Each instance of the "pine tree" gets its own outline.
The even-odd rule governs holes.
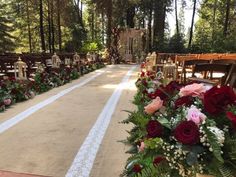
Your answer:
[[[13,30],[12,24],[13,26],[13,20],[11,14],[11,10],[9,6],[9,4],[12,2],[7,1],[9,2],[3,1],[1,0],[0,3],[0,39],[0,53],[9,52],[10,52],[14,51],[15,47],[15,43],[14,41],[15,39],[12,34]]]

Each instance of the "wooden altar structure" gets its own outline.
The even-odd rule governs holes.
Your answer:
[[[127,28],[120,32],[119,41],[119,52],[122,58],[127,62],[136,62],[140,63],[145,57],[145,53],[147,44],[147,30],[145,29],[141,29]]]

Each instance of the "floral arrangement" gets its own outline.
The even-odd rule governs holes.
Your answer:
[[[7,79],[0,81],[0,112],[5,110],[5,109],[9,107],[16,102],[19,102],[27,100],[35,96],[33,89],[32,88],[32,82],[31,82],[28,80],[15,80],[14,78],[10,78],[8,79]]]
[[[15,78],[11,78],[5,79],[0,81],[0,112],[5,111],[5,109],[9,107],[13,104],[19,102],[25,101],[32,98],[37,94],[40,94],[47,91],[51,89],[65,84],[80,77],[80,73],[78,72],[76,68],[63,67],[61,68],[56,69],[52,69],[39,73],[39,72],[32,75],[32,77],[27,80],[16,80]],[[104,65],[99,63],[97,63],[93,65],[94,69],[92,70],[98,69],[104,67]]]
[[[236,170],[236,95],[232,88],[226,86],[209,88],[200,83],[191,83],[183,85],[173,81],[166,85],[162,85],[160,81],[156,79],[154,73],[146,72],[142,72],[136,84],[138,91],[135,96],[133,103],[137,106],[137,110],[129,113],[129,118],[121,122],[127,124],[131,123],[135,126],[129,132],[129,137],[123,142],[131,146],[130,150],[126,153],[132,154],[128,161],[122,176],[135,177],[194,177],[200,174],[212,175],[216,177],[234,177]]]

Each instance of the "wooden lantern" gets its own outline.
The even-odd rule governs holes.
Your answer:
[[[59,57],[55,52],[54,55],[52,57],[52,68],[60,68],[61,61]]]
[[[25,62],[22,61],[20,57],[19,57],[18,61],[14,63],[14,67],[15,79],[22,80],[23,80],[27,79],[26,70],[27,66]]]

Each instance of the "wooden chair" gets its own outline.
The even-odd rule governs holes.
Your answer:
[[[225,85],[229,85],[234,88],[236,88],[236,64],[235,63],[233,64],[232,65],[229,72],[227,78],[226,76]]]
[[[230,72],[232,68],[232,64],[213,63],[212,63],[200,63],[196,64],[193,70],[192,77],[187,79],[190,81],[196,81],[206,83],[213,85],[219,85],[217,84],[224,85],[225,85],[228,75]],[[195,74],[197,73],[200,72],[204,73],[203,76],[203,78],[197,78]],[[221,77],[216,77],[215,78],[214,73],[222,73]]]
[[[187,75],[187,73],[192,73],[194,69],[197,64],[206,64],[212,62],[210,61],[206,59],[207,60],[201,60],[195,59],[193,60],[185,60],[183,63],[181,75],[180,78],[181,76],[181,82],[186,83]]]

